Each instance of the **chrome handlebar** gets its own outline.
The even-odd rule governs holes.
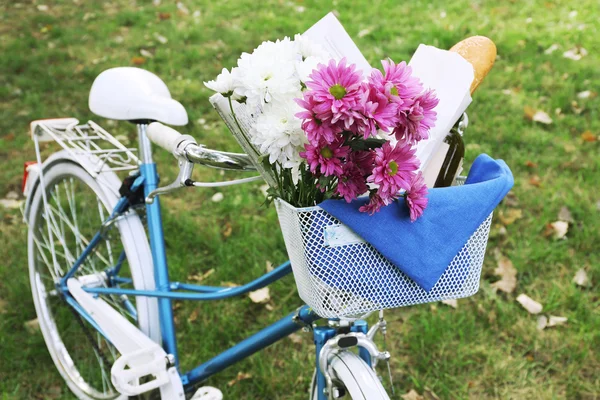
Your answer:
[[[202,186],[225,186],[260,179],[260,176],[219,183],[203,183],[195,182],[191,179],[194,163],[218,169],[244,171],[257,171],[248,155],[244,154],[218,151],[209,149],[197,144],[194,138],[188,135],[183,135],[171,128],[155,122],[148,125],[147,135],[150,140],[157,145],[171,152],[178,161],[180,171],[175,181],[167,186],[159,188],[149,193],[146,199],[146,203],[152,203],[156,196],[174,191],[183,187]]]
[[[226,152],[219,151],[206,148],[202,145],[191,143],[186,145],[182,152],[186,159],[195,164],[199,164],[214,168],[229,170],[250,171],[256,171],[256,167],[252,163],[247,154]]]

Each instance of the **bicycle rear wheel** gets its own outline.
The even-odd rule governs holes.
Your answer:
[[[101,178],[95,179],[80,165],[67,161],[58,161],[45,167],[43,177],[32,196],[29,211],[28,255],[31,287],[40,327],[55,365],[73,393],[80,399],[91,400],[126,399],[113,388],[110,378],[110,368],[119,355],[116,349],[67,303],[57,284],[60,279],[70,268],[110,213],[118,200],[118,178],[111,172],[104,172]],[[74,277],[80,278],[85,275],[93,278],[96,285],[109,286],[117,283],[108,281],[106,271],[112,268],[119,268],[119,277],[126,277],[122,282],[130,282],[137,289],[154,289],[154,284],[151,257],[143,225],[135,212],[129,211],[117,220],[94,251],[84,262]],[[103,296],[107,302],[156,341],[160,339],[156,300],[142,297],[130,298],[123,296]]]

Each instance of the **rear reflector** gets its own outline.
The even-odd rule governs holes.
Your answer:
[[[27,183],[31,167],[32,168],[37,168],[37,162],[35,161],[28,161],[24,163],[24,168],[22,184],[22,192],[26,197],[28,193]]]

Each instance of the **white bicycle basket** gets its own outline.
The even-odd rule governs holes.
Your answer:
[[[428,293],[391,263],[369,244],[363,241],[335,246],[326,244],[325,232],[327,227],[342,225],[340,221],[319,207],[296,208],[278,198],[275,204],[300,298],[323,318],[357,317],[376,310],[393,308],[442,300],[461,298],[473,295],[478,291],[481,272],[492,216],[491,214],[476,230],[451,262],[435,286]]]

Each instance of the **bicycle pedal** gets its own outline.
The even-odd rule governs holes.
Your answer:
[[[213,387],[205,386],[198,389],[194,394],[190,400],[222,400],[223,396],[222,392],[218,389]]]
[[[169,383],[169,379],[167,371],[167,362],[164,355],[164,351],[160,347],[156,346],[155,348],[144,348],[119,357],[115,362],[111,370],[111,380],[116,389],[121,393],[130,396],[136,396],[154,389]]]

